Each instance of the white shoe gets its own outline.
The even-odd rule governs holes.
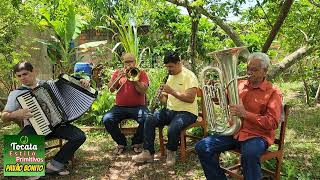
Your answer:
[[[46,166],[46,174],[55,175],[59,175],[63,176],[71,174],[70,173],[69,171],[63,168],[64,169],[58,169],[49,162]]]
[[[148,151],[150,150],[143,150],[141,153],[132,157],[132,160],[139,163],[149,162],[153,162],[154,160],[154,155],[150,155],[152,154]]]
[[[167,166],[171,166],[175,165],[176,161],[176,151],[172,151],[167,149],[166,166],[167,164]]]

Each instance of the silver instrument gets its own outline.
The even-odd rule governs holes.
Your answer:
[[[219,67],[208,66],[203,69],[200,74],[201,86],[203,93],[205,104],[205,113],[209,125],[210,131],[223,135],[232,135],[238,131],[241,126],[241,119],[235,116],[231,116],[229,111],[228,104],[239,104],[238,84],[237,80],[240,79],[247,78],[248,76],[237,77],[237,71],[238,57],[240,53],[247,49],[244,47],[237,47],[228,49],[209,53],[208,55],[214,58],[218,61]],[[218,75],[218,79],[214,83],[209,75],[212,74],[214,73]],[[218,106],[214,104],[220,104]]]

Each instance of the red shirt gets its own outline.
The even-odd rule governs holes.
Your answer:
[[[125,106],[130,107],[134,106],[145,105],[146,104],[145,99],[145,94],[141,94],[135,89],[134,84],[130,81],[128,81],[126,77],[122,77],[119,81],[119,84],[116,85],[116,88],[118,88],[123,84],[124,84],[120,89],[116,95],[116,105],[121,106]],[[149,81],[147,75],[144,71],[140,71],[139,80],[139,82],[143,83],[143,84],[148,86],[149,85]],[[113,74],[111,80],[113,80],[118,76],[119,70],[116,70]]]
[[[247,80],[239,81],[238,89],[239,87],[239,95],[247,112],[245,117],[242,121],[242,126],[239,132],[234,135],[234,138],[240,141],[244,141],[251,138],[256,137],[262,137],[267,141],[269,146],[274,143],[275,135],[275,131],[278,127],[281,116],[282,106],[282,96],[280,91],[269,82],[265,80],[257,88],[253,88],[249,86],[249,82]]]

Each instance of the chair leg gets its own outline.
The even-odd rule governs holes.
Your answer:
[[[280,180],[280,175],[282,160],[282,158],[276,158],[276,163],[275,176],[275,180]]]
[[[180,134],[180,158],[182,162],[185,162],[186,160],[186,142],[185,135],[186,133],[184,129]]]
[[[164,140],[163,135],[163,127],[159,127],[159,138],[160,150],[161,156],[165,156]]]
[[[60,138],[59,141],[59,147],[61,150],[63,143],[63,139]]]

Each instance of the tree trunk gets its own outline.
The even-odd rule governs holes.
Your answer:
[[[317,104],[320,104],[320,82],[319,85],[317,89],[316,95],[315,96],[315,100]]]
[[[189,1],[185,0],[185,5],[187,8],[188,13],[191,19],[191,32],[189,48],[190,50],[191,70],[195,73],[196,73],[196,62],[197,44],[197,34],[199,22],[199,20],[201,17],[197,11],[193,9],[189,6],[188,7],[188,2]]]
[[[170,2],[179,6],[187,7],[192,8],[198,10],[196,11],[207,17],[217,24],[219,27],[223,29],[226,34],[230,37],[235,44],[236,46],[240,47],[241,46],[245,46],[243,42],[235,31],[228,24],[224,23],[224,21],[218,17],[210,13],[205,9],[202,7],[195,6],[191,7],[182,1],[178,0],[167,0],[165,1]],[[276,77],[277,76],[307,55],[314,50],[307,45],[301,47],[291,54],[285,57],[281,62],[276,65],[271,69],[269,71],[267,79],[272,79]],[[264,46],[268,47],[267,49],[271,46],[266,44],[271,44],[271,43],[279,30],[287,14],[285,16],[280,14],[276,23],[274,26],[274,30],[270,32],[270,34]],[[285,1],[286,3],[281,7],[284,7],[280,10],[284,12],[286,11],[290,12],[289,11],[291,5],[289,6],[290,2],[292,4],[291,0],[287,0]],[[269,43],[267,43],[268,40]]]
[[[305,79],[306,78],[303,78],[303,82],[305,94],[305,99],[306,105],[307,103],[310,107],[311,106],[310,103],[309,92],[308,94],[309,90],[308,85]]]
[[[309,0],[309,2],[317,7],[319,7],[320,9],[320,3],[319,3],[314,0]]]
[[[273,27],[264,45],[263,46],[261,51],[265,53],[267,52],[273,41],[281,27],[288,14],[291,7],[294,1],[295,0],[286,0],[283,4],[280,11],[279,15],[276,22]]]
[[[195,9],[201,14],[209,18],[213,21],[224,30],[227,35],[232,39],[235,44],[235,45],[239,47],[244,46],[244,44],[238,35],[228,24],[224,23],[224,21],[220,18],[212,14],[211,14],[206,10],[202,7],[196,6],[191,7],[185,3],[178,0],[167,0],[165,1],[170,2],[179,6],[183,6],[183,7],[187,8],[187,7]]]
[[[275,77],[279,75],[287,69],[297,62],[302,59],[313,51],[314,50],[306,45],[297,50],[291,54],[285,57],[280,63],[276,64],[273,68],[269,70],[267,77],[268,80],[274,79]]]

